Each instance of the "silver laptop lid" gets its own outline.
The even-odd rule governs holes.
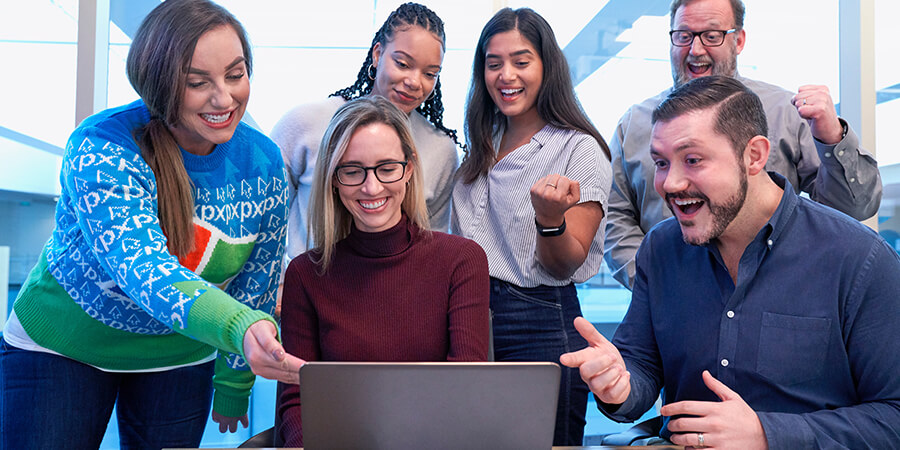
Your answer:
[[[300,386],[304,443],[305,449],[507,449],[549,449],[552,445],[559,386],[560,367],[548,362],[431,363],[310,362],[300,369]]]

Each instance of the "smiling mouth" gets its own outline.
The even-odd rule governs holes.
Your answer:
[[[700,64],[692,63],[687,63],[687,67],[690,72],[695,75],[699,75],[705,73],[711,69],[711,64],[707,63],[698,63]]]
[[[413,102],[417,101],[417,97],[411,95],[401,91],[395,90],[395,92],[400,99],[405,102]]]
[[[201,113],[200,115],[202,119],[212,124],[217,125],[225,123],[231,118],[234,111],[230,111],[223,113],[219,114]]]
[[[524,88],[519,88],[517,89],[500,89],[500,92],[503,99],[509,99],[513,98],[517,95],[524,91]]]
[[[373,210],[379,208],[387,202],[387,198],[384,198],[376,200],[370,201],[358,200],[358,202],[363,209],[369,210]]]
[[[684,215],[689,216],[699,211],[701,207],[705,204],[705,200],[695,199],[685,199],[675,198],[670,200],[671,204],[672,204]]]

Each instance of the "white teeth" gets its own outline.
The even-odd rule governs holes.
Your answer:
[[[679,206],[683,206],[700,203],[702,202],[701,200],[675,199],[674,198],[674,203]]]
[[[231,112],[226,113],[222,114],[215,115],[217,114],[212,114],[202,113],[201,115],[204,119],[204,120],[208,121],[212,123],[222,123],[226,121],[230,116]]]
[[[359,204],[365,209],[376,209],[381,206],[385,204],[387,200],[387,198],[383,198],[383,199],[376,201],[373,202],[369,202],[359,201]]]
[[[525,89],[522,88],[518,89],[502,89],[500,90],[503,95],[513,95],[517,93],[521,92]]]

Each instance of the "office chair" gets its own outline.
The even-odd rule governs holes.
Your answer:
[[[663,423],[662,416],[655,416],[655,417],[645,420],[622,432],[607,435],[602,438],[600,444],[612,446],[647,445],[653,444],[644,440],[651,439],[658,440],[659,443],[665,442],[659,435]]]
[[[251,437],[239,445],[237,448],[252,448],[275,447],[275,428],[273,426]]]

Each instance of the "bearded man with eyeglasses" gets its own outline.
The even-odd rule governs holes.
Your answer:
[[[737,78],[761,99],[766,113],[772,149],[765,168],[783,175],[798,192],[806,192],[810,198],[861,220],[871,217],[877,212],[882,194],[882,185],[876,161],[872,155],[860,147],[859,139],[846,122],[838,117],[827,86],[805,85],[794,92],[766,83],[741,77],[737,70],[737,58],[746,43],[744,24],[744,4],[739,0],[674,0],[671,5],[670,58],[675,88],[693,79],[711,75],[721,75]],[[673,215],[653,188],[654,165],[649,152],[652,111],[671,93],[670,89],[633,106],[623,115],[609,144],[612,155],[613,178],[605,240],[605,259],[614,277],[630,290],[635,274],[634,257],[645,235],[655,224]]]

